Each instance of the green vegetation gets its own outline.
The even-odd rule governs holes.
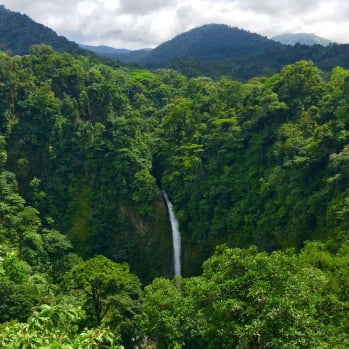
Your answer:
[[[228,57],[244,57],[262,52],[267,49],[276,48],[282,48],[281,44],[260,35],[248,32],[244,30],[221,24],[209,24],[191,30],[181,34],[157,47],[138,61],[143,65],[156,66],[166,66],[178,58],[184,58],[189,57],[202,63],[206,63],[225,59]]]
[[[25,15],[7,10],[4,6],[0,5],[0,50],[16,55],[28,54],[32,45],[44,44],[52,46],[56,51],[73,53],[91,57],[99,62],[103,62],[111,66],[118,66],[120,61],[124,65],[137,65],[146,69],[169,68],[175,70],[189,77],[209,76],[215,79],[227,78],[245,82],[257,76],[270,76],[280,71],[283,66],[295,63],[300,60],[311,60],[323,71],[329,74],[334,67],[341,66],[349,70],[349,44],[331,44],[326,47],[322,46],[323,42],[310,46],[297,44],[293,46],[285,45],[257,34],[234,27],[221,24],[210,24],[202,26],[181,34],[153,49],[142,49],[133,51],[113,49],[102,47],[90,47],[77,44],[57,35],[53,30],[35,22]]]
[[[133,62],[144,68],[170,68],[191,77],[208,76],[217,79],[224,77],[245,82],[250,79],[257,76],[270,76],[281,70],[283,66],[295,63],[300,60],[312,60],[319,68],[328,73],[336,66],[341,66],[349,70],[349,45],[332,44],[328,45],[321,41],[313,46],[297,44],[293,46],[285,45],[254,33],[225,25],[211,24],[202,26],[181,34],[149,51],[133,51],[126,53],[116,53],[108,54],[96,52],[101,56],[125,63]],[[304,40],[304,35],[298,34]],[[312,37],[313,41],[318,38]]]
[[[281,70],[283,66],[295,63],[300,60],[312,60],[323,72],[330,73],[334,67],[339,66],[349,69],[348,61],[349,53],[349,45],[345,44],[332,44],[325,47],[319,44],[312,46],[296,44],[295,46],[288,46],[265,48],[265,50],[257,53],[246,51],[243,57],[232,55],[216,59],[213,56],[211,62],[207,62],[199,58],[195,58],[195,54],[191,56],[178,57],[163,64],[153,64],[143,65],[146,67],[169,67],[192,77],[205,75],[217,79],[224,77],[245,82],[254,77],[270,76]],[[141,66],[143,61],[138,61]],[[119,57],[122,62],[122,57]]]
[[[300,61],[269,77],[252,79],[245,83],[224,79],[216,81],[206,77],[189,78],[173,70],[163,69],[153,72],[132,68],[113,68],[79,56],[56,52],[49,46],[32,46],[30,55],[12,57],[0,52],[0,346],[6,348],[113,348],[138,346],[164,348],[327,348],[344,349],[348,347],[349,266],[348,185],[349,123],[349,71],[337,66],[330,74],[324,74],[311,61]],[[166,209],[160,189],[167,192],[176,209],[183,241],[183,278],[171,279],[171,241]]]
[[[155,279],[152,284],[145,288],[144,317],[142,324],[151,341],[158,343],[160,348],[251,348],[345,348],[349,345],[347,312],[349,303],[342,300],[334,285],[338,276],[345,270],[348,277],[348,264],[347,245],[334,256],[322,249],[321,245],[309,243],[299,256],[290,250],[268,254],[264,252],[258,252],[256,248],[242,249],[231,249],[224,246],[218,247],[215,254],[204,263],[202,276],[172,281],[161,279]],[[328,265],[316,266],[322,259],[327,259]],[[338,272],[328,272],[333,268],[338,268]]]

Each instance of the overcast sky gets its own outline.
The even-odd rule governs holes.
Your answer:
[[[95,45],[105,45],[120,48],[138,49],[136,48],[154,47],[180,33],[204,24],[215,23],[222,23],[264,35],[268,37],[285,32],[303,32],[312,33],[340,43],[349,43],[349,0],[210,0],[0,0],[0,4],[11,10],[26,14],[34,20],[51,28],[59,34],[79,43]]]

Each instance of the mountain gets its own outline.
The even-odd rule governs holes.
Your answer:
[[[39,346],[86,348],[90,342],[104,347],[203,348],[349,348],[348,314],[349,286],[349,126],[348,89],[349,71],[337,66],[330,74],[324,74],[308,59],[286,66],[273,75],[243,83],[229,79],[189,78],[169,69],[159,69],[154,72],[134,67],[112,67],[95,60],[38,46],[28,55],[14,57],[2,52],[0,56],[0,339],[2,349],[25,348],[32,342]],[[332,56],[323,56],[325,47],[296,45],[273,49],[231,61],[231,68],[246,65],[253,73],[253,63],[261,67],[305,54],[331,59],[345,56],[345,46],[330,46]],[[172,279],[173,272],[170,223],[163,196],[164,190],[171,201],[180,227],[182,277]]]
[[[114,54],[126,54],[132,52],[132,50],[126,49],[119,49],[107,46],[102,46],[104,45],[99,46],[95,46],[89,45],[79,44],[80,47],[87,50],[91,51],[97,54],[102,56]]]
[[[107,58],[112,60],[121,62],[126,63],[136,63],[149,53],[152,49],[148,48],[138,49],[140,50],[119,49],[107,46],[93,46],[80,44],[79,46],[82,48],[92,52],[101,57]]]
[[[327,39],[323,38],[311,33],[285,33],[272,37],[271,39],[282,43],[286,45],[294,45],[299,44],[311,46],[314,45],[318,45],[327,46],[333,42]]]
[[[313,60],[319,68],[328,72],[338,65],[349,69],[349,45],[331,44],[327,46],[316,44],[312,46],[301,44],[293,46],[283,44],[254,33],[220,24],[209,24],[185,32],[162,44],[150,51],[141,53],[134,51],[124,54],[112,54],[107,57],[122,62],[135,63],[144,68],[158,68],[167,67],[178,71],[188,76],[208,76],[214,78],[224,76],[235,79],[245,81],[256,76],[269,75],[279,71],[284,65],[291,64],[303,59],[308,60]]]
[[[300,60],[312,60],[321,70],[330,71],[336,66],[342,66],[349,69],[349,45],[343,45],[332,43],[327,46],[316,44],[312,46],[301,44],[293,46],[283,44],[259,35],[225,25],[215,24],[209,24],[189,31],[179,35],[155,48],[142,58],[134,61],[143,68],[156,68],[167,67],[178,71],[188,76],[208,76],[216,79],[224,76],[235,79],[245,81],[256,76],[270,75],[278,71],[285,65],[294,63]],[[123,57],[119,56],[119,60],[123,62]]]
[[[75,43],[66,39],[65,37],[59,36],[51,29],[34,21],[26,15],[11,11],[7,9],[2,5],[0,5],[0,50],[9,51],[15,55],[20,55],[27,54],[31,46],[35,44],[47,44],[52,46],[56,51],[65,51],[73,53],[82,53],[87,52],[83,50]]]
[[[103,55],[107,58],[121,62],[126,63],[138,63],[152,51],[152,49],[148,48],[142,48],[144,49],[134,50],[129,50],[129,52],[121,53],[123,52],[117,53],[107,54]]]
[[[231,57],[245,57],[249,55],[258,53],[271,48],[279,48],[283,45],[265,37],[223,24],[208,24],[191,30],[181,34],[170,40],[158,46],[142,59],[138,62],[144,66],[165,66],[179,59],[190,57],[202,63],[214,62]]]
[[[267,38],[263,36],[240,29],[221,24],[210,24],[202,26],[181,34],[153,49],[130,50],[124,49],[116,49],[105,46],[81,46],[62,37],[57,35],[53,30],[31,20],[28,16],[7,10],[4,6],[0,6],[0,50],[8,51],[15,55],[28,54],[31,45],[38,44],[49,44],[57,51],[63,51],[81,54],[97,55],[106,58],[103,62],[113,65],[111,61],[138,65],[144,68],[169,68],[190,76],[208,76],[214,78],[224,76],[238,80],[245,81],[256,76],[270,75],[280,70],[282,66],[294,63],[299,60],[313,60],[318,67],[325,71],[330,71],[336,66],[349,67],[349,45],[332,44],[325,46],[317,44],[312,46],[299,44],[294,46],[286,45]]]

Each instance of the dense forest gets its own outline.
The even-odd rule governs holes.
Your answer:
[[[0,343],[3,348],[180,348],[285,348],[329,348],[344,349],[349,347],[349,171],[349,71],[338,66],[326,75],[310,61],[299,61],[270,76],[251,79],[245,83],[227,79],[189,78],[171,69],[160,69],[153,72],[129,67],[113,68],[86,57],[56,52],[48,45],[33,46],[29,55],[12,57],[0,52]],[[170,226],[161,190],[166,191],[175,207],[183,242],[183,277],[172,278]]]
[[[269,39],[263,36],[223,24],[208,24],[190,30],[178,35],[172,39],[159,45],[138,61],[142,65],[146,65],[158,67],[169,65],[173,60],[189,57],[196,60],[201,63],[206,63],[223,60],[231,57],[240,58],[263,52],[268,49],[281,48],[285,46],[280,43]]]
[[[283,66],[295,63],[300,60],[311,60],[324,72],[330,74],[335,65],[349,69],[349,45],[332,43],[326,47],[319,43],[311,46],[305,44],[285,45],[255,33],[248,32],[242,29],[221,24],[210,24],[198,27],[181,34],[151,50],[142,50],[119,53],[101,53],[97,47],[92,49],[97,54],[115,61],[126,63],[134,63],[141,67],[149,69],[168,68],[175,70],[189,77],[208,76],[216,80],[223,77],[244,82],[256,76],[270,76],[280,71]],[[299,41],[303,42],[302,38],[298,35]]]

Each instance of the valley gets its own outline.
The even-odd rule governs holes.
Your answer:
[[[75,46],[57,48],[46,42],[36,43],[23,52],[6,47],[0,54],[0,286],[0,342],[3,348],[245,348],[328,348],[343,349],[349,347],[349,244],[349,164],[349,71],[346,65],[347,45],[285,47],[244,31],[246,39],[238,54],[236,41],[231,41],[223,51],[217,38],[216,60],[207,56],[211,46],[201,46],[200,28],[193,32],[200,40],[190,46],[194,56],[187,57],[199,74],[185,74],[169,59],[150,68],[102,59]],[[220,74],[221,59],[228,52],[235,54],[229,58],[230,75]],[[173,50],[173,41],[148,54],[159,53],[159,61]],[[232,34],[230,27],[204,26],[208,36],[223,30],[227,36]],[[180,233],[174,250],[170,220]],[[249,47],[251,36],[258,44]],[[1,7],[6,16],[14,15]],[[268,57],[278,63],[272,66]]]

